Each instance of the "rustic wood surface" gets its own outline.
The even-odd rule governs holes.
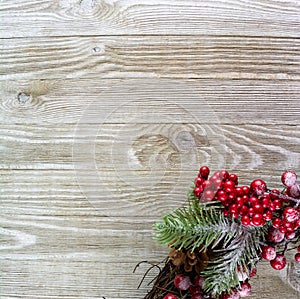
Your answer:
[[[225,167],[241,176],[241,183],[248,183],[254,177],[262,177],[278,188],[281,170],[288,168],[300,170],[300,2],[292,0],[217,1],[171,0],[80,0],[30,1],[4,0],[0,2],[0,120],[0,196],[1,200],[0,235],[0,298],[104,298],[109,299],[142,298],[148,289],[147,283],[155,274],[154,270],[139,290],[136,289],[148,266],[142,264],[133,275],[134,266],[141,261],[160,262],[166,255],[168,250],[151,239],[151,226],[163,213],[184,203],[186,193],[199,165],[208,164],[214,169]],[[267,264],[260,267],[258,276],[253,280],[253,293],[248,299],[299,299],[300,295],[281,278],[286,272],[274,272]]]

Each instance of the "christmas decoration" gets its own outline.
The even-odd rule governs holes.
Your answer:
[[[271,267],[277,270],[283,269],[287,263],[285,255],[288,250],[296,249],[295,262],[300,262],[300,186],[297,180],[297,174],[289,169],[282,174],[281,181],[284,185],[284,190],[270,189],[263,179],[255,179],[247,186],[238,186],[238,176],[225,170],[215,172],[209,178],[210,170],[207,166],[202,166],[188,195],[187,205],[164,216],[162,220],[154,225],[154,237],[162,244],[167,245],[170,249],[169,255],[158,275],[153,282],[153,286],[144,299],[237,299],[247,297],[251,292],[250,278],[256,274],[257,264],[262,260],[268,261]]]

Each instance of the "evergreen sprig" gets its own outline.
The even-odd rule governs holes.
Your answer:
[[[162,222],[158,222],[154,226],[155,231],[154,236],[161,244],[166,244],[171,247],[175,247],[179,250],[184,248],[193,251],[201,245],[205,249],[209,247],[213,248],[217,246],[221,241],[225,244],[229,244],[229,241],[238,237],[241,233],[242,226],[240,226],[230,218],[223,215],[220,211],[220,207],[218,204],[202,203],[203,204],[198,203],[188,207],[189,208],[180,208],[169,214],[164,217]]]
[[[242,269],[248,274],[256,261],[258,261],[260,249],[259,242],[261,236],[264,235],[266,228],[248,228],[230,218],[225,216],[220,210],[220,206],[216,203],[200,203],[197,201],[191,201],[189,207],[178,209],[164,217],[162,222],[154,224],[155,231],[154,235],[161,244],[166,244],[179,250],[184,249],[193,251],[197,248],[208,249],[213,250],[216,257],[209,262],[203,274],[206,278],[204,286],[205,291],[215,296],[219,296],[223,292],[229,292],[234,288],[239,286],[238,269]]]
[[[246,272],[249,277],[251,269],[255,267],[255,264],[259,259],[260,248],[259,243],[259,235],[261,234],[261,230],[255,228],[250,229],[240,225],[239,230],[240,233],[238,237],[231,239],[229,245],[224,244],[222,249],[218,250],[218,257],[210,261],[203,274],[206,278],[204,285],[204,290],[214,296],[219,296],[222,292],[229,293],[234,288],[238,287],[240,283],[238,275],[238,272]]]

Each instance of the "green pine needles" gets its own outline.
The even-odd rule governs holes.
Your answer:
[[[178,250],[186,249],[191,251],[200,250],[209,250],[213,252],[214,258],[208,262],[207,266],[201,274],[205,277],[204,288],[205,292],[217,297],[223,292],[229,292],[234,288],[238,287],[240,283],[238,275],[238,271],[244,271],[249,275],[250,270],[254,268],[255,264],[259,259],[260,248],[259,241],[264,234],[266,228],[260,227],[247,227],[240,224],[229,217],[225,217],[221,210],[221,206],[218,202],[205,203],[201,203],[197,200],[190,200],[189,206],[185,208],[180,208],[162,218],[164,221],[154,224],[155,233],[155,237],[161,244],[165,244]]]

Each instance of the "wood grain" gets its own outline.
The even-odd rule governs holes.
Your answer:
[[[299,15],[300,9],[299,2],[291,0],[280,1],[266,0],[243,1],[239,0],[221,1],[166,0],[160,1],[144,0],[140,1],[132,0],[119,1],[99,0],[82,0],[30,1],[25,2],[20,0],[10,1],[1,1],[1,37],[9,38],[15,37],[50,36],[65,36],[133,34],[155,34],[159,35],[170,34],[196,34],[266,36],[290,36],[299,37],[300,20]]]
[[[153,79],[133,79],[121,80],[103,79],[91,80],[87,79],[59,80],[36,80],[2,81],[0,92],[0,113],[3,123],[11,124],[20,123],[29,125],[39,123],[52,125],[70,123],[90,124],[96,126],[105,123],[114,123],[118,124],[127,123],[165,123],[164,119],[171,123],[196,123],[219,124],[256,124],[260,125],[275,124],[300,125],[300,115],[300,86],[298,81],[274,80],[173,80],[151,78]],[[19,99],[21,93],[28,95],[28,100],[24,102]]]
[[[300,42],[299,38],[232,36],[197,36],[196,38],[187,36],[160,36],[159,40],[156,36],[119,36],[117,37],[69,37],[17,38],[5,40],[2,45],[0,55],[1,68],[0,79],[4,80],[17,79],[37,79],[94,78],[117,78],[140,77],[149,78],[153,77],[168,78],[249,79],[282,80],[300,80],[300,69],[299,56]]]
[[[78,142],[95,148],[94,158],[97,164],[101,165],[101,171],[112,171],[118,167],[125,171],[131,168],[130,164],[136,162],[143,167],[135,169],[135,171],[146,171],[151,156],[157,156],[157,161],[166,160],[166,171],[174,171],[180,168],[181,154],[189,155],[189,151],[197,151],[199,161],[194,161],[196,167],[201,162],[207,162],[203,152],[208,150],[212,145],[217,146],[217,141],[212,138],[218,138],[217,134],[211,136],[209,130],[213,130],[212,126],[201,124],[158,124],[135,125],[135,132],[122,124],[100,124],[94,145],[89,137],[78,139],[74,133],[75,125],[43,125],[33,125],[29,126],[23,125],[2,125],[0,131],[0,140],[1,144],[0,161],[1,168],[6,169],[73,169],[74,159],[85,161],[90,153],[84,151],[74,154],[74,148]],[[272,125],[261,126],[252,124],[253,125],[241,125],[237,127],[233,125],[219,125],[219,142],[226,142],[218,147],[224,152],[220,153],[227,158],[227,165],[237,169],[258,169],[262,167],[265,171],[270,171],[278,166],[286,168],[294,166],[299,167],[300,126]],[[132,149],[132,154],[137,158],[130,160],[129,149]],[[113,149],[122,146],[126,147],[125,151]],[[122,139],[125,134],[131,134],[131,138]],[[89,124],[84,128],[88,130]]]
[[[300,3],[294,0],[213,1],[177,0],[69,0],[41,1],[3,0],[0,4],[0,182],[0,298],[60,299],[69,298],[131,299],[143,298],[156,271],[152,271],[139,291],[135,288],[150,265],[142,264],[133,275],[134,266],[141,261],[161,262],[169,251],[152,240],[152,225],[166,212],[183,204],[199,165],[206,164],[213,169],[226,168],[240,176],[240,184],[248,184],[255,176],[265,179],[271,187],[280,187],[279,175],[284,168],[292,168],[298,171],[300,167],[300,59]],[[263,264],[252,282],[253,292],[249,299],[300,299],[300,295],[279,278],[285,274],[273,271],[267,264]]]

